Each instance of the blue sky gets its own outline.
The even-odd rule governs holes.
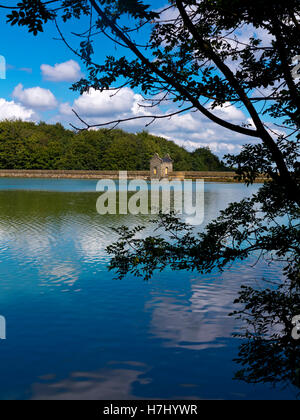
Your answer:
[[[90,123],[100,123],[117,118],[124,118],[145,113],[138,105],[142,101],[139,92],[126,88],[113,98],[106,92],[93,92],[81,96],[77,93],[70,90],[71,84],[79,79],[84,74],[85,69],[79,58],[68,49],[63,42],[55,39],[59,37],[54,24],[50,23],[46,25],[45,32],[35,37],[27,32],[26,28],[12,27],[6,23],[6,11],[0,8],[0,29],[1,43],[0,54],[5,57],[7,64],[7,75],[6,80],[0,80],[0,119],[11,118],[21,118],[25,120],[44,121],[51,123],[61,122],[68,128],[70,122],[79,124],[72,112],[72,107]],[[201,146],[208,146],[221,157],[228,152],[237,153],[240,149],[242,144],[249,141],[249,139],[219,127],[197,112],[174,117],[170,120],[159,120],[146,129],[151,133],[166,137],[191,150]],[[116,47],[106,38],[102,36],[97,43],[97,47],[94,60],[101,64],[107,54],[124,54],[120,47]],[[215,110],[222,117],[236,124],[249,121],[243,111],[233,106]],[[124,124],[120,127],[132,132],[143,130],[147,121],[138,120]],[[64,25],[63,29],[66,34],[70,31],[79,31],[85,28],[85,22],[81,20],[71,24]],[[246,38],[253,35],[251,28],[246,28],[240,36]],[[158,0],[152,1],[156,8],[165,6],[165,2]],[[159,114],[175,110],[171,108],[158,110]],[[70,38],[71,43],[75,42],[74,38]]]
[[[47,24],[45,32],[35,37],[27,32],[26,28],[21,28],[16,26],[12,27],[7,24],[2,24],[5,19],[5,11],[1,10],[0,15],[1,22],[0,29],[1,43],[0,54],[6,58],[7,68],[6,80],[0,80],[0,87],[1,91],[0,96],[9,99],[13,99],[12,93],[17,85],[21,83],[25,89],[38,86],[44,89],[49,89],[55,96],[59,102],[73,101],[77,95],[69,89],[72,82],[68,80],[57,82],[49,81],[42,75],[41,66],[44,64],[53,66],[57,63],[63,63],[72,60],[76,60],[82,69],[84,69],[71,51],[59,40],[55,40],[58,36],[55,26],[51,23]],[[46,118],[55,113],[55,109],[50,112],[40,114]]]

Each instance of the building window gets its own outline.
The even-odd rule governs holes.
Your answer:
[[[156,166],[153,170],[154,175],[157,175],[157,169]]]
[[[165,175],[168,175],[168,168],[165,168]]]

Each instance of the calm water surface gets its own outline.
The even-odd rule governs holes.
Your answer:
[[[229,271],[203,276],[194,273],[165,271],[148,282],[130,277],[118,282],[107,270],[108,258],[104,249],[115,238],[110,227],[124,224],[131,226],[142,223],[151,229],[149,221],[146,216],[99,216],[96,211],[96,180],[0,179],[0,314],[5,316],[7,321],[7,340],[0,340],[0,399],[134,399],[151,398],[240,399],[263,398],[274,399],[295,398],[297,391],[293,387],[283,390],[262,384],[250,385],[232,379],[239,367],[232,361],[237,355],[240,342],[231,335],[240,329],[238,322],[228,316],[241,284],[256,284],[262,277],[278,279],[281,271],[261,263],[252,268],[253,261],[235,264]],[[214,217],[228,202],[237,200],[256,191],[257,187],[248,188],[239,184],[210,184],[205,185],[205,224]]]

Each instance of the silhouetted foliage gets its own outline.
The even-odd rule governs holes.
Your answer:
[[[242,310],[233,312],[231,315],[243,321],[245,326],[243,331],[234,336],[243,339],[238,356],[234,361],[241,365],[241,369],[236,372],[235,379],[242,380],[248,383],[267,383],[285,388],[292,385],[300,389],[300,341],[293,338],[292,331],[296,328],[292,321],[296,314],[300,314],[300,293],[299,282],[285,282],[281,284],[271,283],[270,288],[255,289],[243,286],[235,303],[241,306]]]

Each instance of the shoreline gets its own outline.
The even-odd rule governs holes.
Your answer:
[[[0,170],[0,178],[37,178],[60,179],[111,179],[115,180],[119,179],[119,171],[96,171],[74,170],[17,170],[14,169],[10,170]],[[179,172],[171,172],[168,178],[170,181],[176,179],[184,180],[190,179],[194,180],[199,179],[203,179],[207,182],[217,182],[240,183],[244,183],[235,179],[235,172],[199,171],[181,171]],[[150,171],[127,171],[127,177],[129,180],[138,179],[150,180]],[[256,180],[256,183],[260,183],[265,181],[267,177],[261,177]]]

